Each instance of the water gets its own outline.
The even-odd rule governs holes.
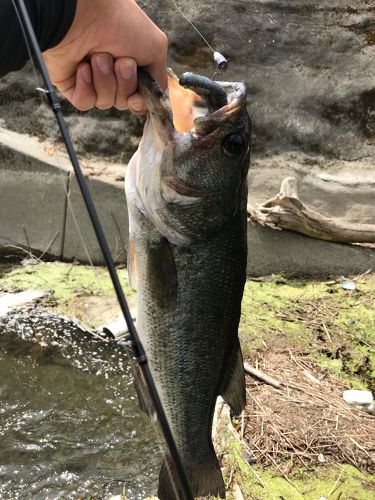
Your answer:
[[[32,312],[18,312],[0,322],[0,499],[76,499],[80,497],[107,498],[112,494],[126,493],[128,499],[140,499],[155,493],[161,458],[160,448],[153,428],[145,416],[140,412],[132,384],[128,355],[119,349],[85,337],[74,324],[40,310]]]

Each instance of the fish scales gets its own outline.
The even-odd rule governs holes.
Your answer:
[[[129,271],[132,284],[137,290],[137,328],[182,461],[195,496],[212,495],[225,496],[225,488],[211,438],[213,417],[217,396],[222,395],[237,415],[245,405],[245,391],[242,358],[238,337],[241,301],[246,277],[247,241],[246,234],[247,172],[249,161],[250,123],[244,104],[245,92],[237,90],[225,109],[209,110],[207,123],[214,114],[214,131],[204,133],[199,140],[208,138],[208,143],[194,142],[194,134],[177,134],[170,124],[167,98],[151,79],[140,73],[140,87],[151,112],[139,148],[129,165],[126,177],[126,188],[130,224]],[[158,496],[162,500],[177,499],[173,484],[173,466],[167,456],[160,475]],[[241,134],[240,155],[236,144],[231,158],[222,157],[222,142]],[[146,393],[138,379],[136,386],[144,399]],[[210,128],[210,122],[203,126]]]

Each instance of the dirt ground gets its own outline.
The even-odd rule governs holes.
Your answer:
[[[239,498],[239,491],[245,499],[282,498],[323,498],[348,499],[371,498],[375,491],[375,415],[345,403],[342,391],[349,389],[374,390],[375,334],[375,275],[370,273],[359,276],[317,280],[289,280],[282,276],[274,276],[247,282],[243,303],[240,333],[246,362],[272,378],[279,384],[278,388],[247,376],[247,406],[242,416],[234,422],[235,432],[242,447],[240,458],[229,454],[228,477],[236,487],[234,497]]]

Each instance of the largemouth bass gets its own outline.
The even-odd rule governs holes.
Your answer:
[[[193,130],[183,133],[175,129],[168,97],[144,70],[139,71],[139,88],[146,101],[149,111],[140,145],[128,166],[126,176],[126,192],[129,214],[130,236],[128,256],[128,266],[131,283],[137,290],[137,328],[149,360],[149,364],[194,495],[199,496],[213,495],[225,498],[225,486],[211,439],[212,423],[216,399],[220,394],[229,405],[233,414],[239,415],[245,404],[245,387],[242,355],[238,338],[238,329],[247,258],[246,213],[251,124],[246,108],[246,89],[242,83],[219,83],[186,72],[181,78],[180,84],[195,91],[206,102],[208,114],[195,119]],[[179,497],[173,486],[174,467],[166,455],[160,474],[158,494],[161,500],[171,500]],[[137,391],[145,396],[141,380],[136,380]]]

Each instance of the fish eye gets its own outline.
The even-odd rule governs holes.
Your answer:
[[[226,155],[232,158],[235,158],[243,154],[245,147],[245,141],[242,135],[238,133],[233,133],[226,136],[223,141],[223,150]]]

